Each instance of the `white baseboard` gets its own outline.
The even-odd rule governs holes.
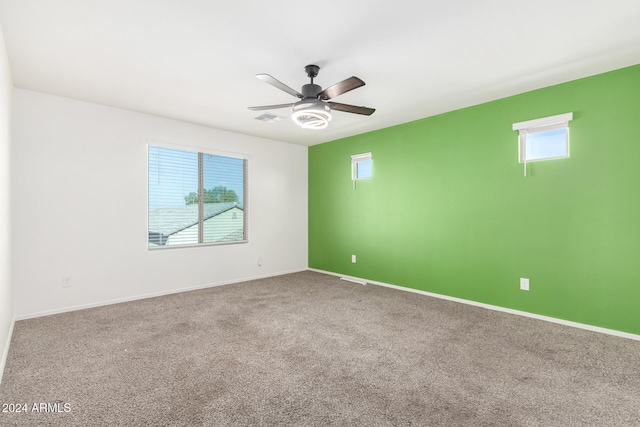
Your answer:
[[[15,319],[11,323],[9,331],[6,342],[5,344],[3,353],[0,360],[0,383],[1,385],[2,381],[4,370],[8,356],[9,352],[9,349],[11,341],[15,323]]]
[[[0,364],[0,372],[3,372],[15,321],[22,320],[67,312],[137,300],[214,287],[294,273],[307,270],[338,277],[344,277],[357,283],[366,283],[437,298],[475,306],[496,311],[504,312],[559,324],[620,337],[640,341],[640,335],[594,326],[551,317],[507,308],[440,294],[384,283],[313,268],[287,271],[272,274],[249,277],[183,288],[99,302],[28,314],[17,316],[11,326],[10,332]]]
[[[405,287],[359,278],[337,273],[311,268],[308,269],[312,271],[338,277],[342,277],[357,283],[366,283],[419,294],[484,308],[536,319],[587,330],[639,341],[640,341],[640,335],[579,323],[537,314],[492,305],[440,294],[423,291]]]
[[[276,273],[249,277],[194,286],[164,291],[127,297],[92,303],[39,312],[32,313],[16,316],[15,321],[23,320],[51,315],[103,306],[143,299],[168,295],[202,289],[261,279],[303,271],[307,271],[307,267],[303,269],[280,272]]]

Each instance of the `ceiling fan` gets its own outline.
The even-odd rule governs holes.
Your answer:
[[[257,78],[279,89],[300,99],[299,101],[292,103],[250,107],[250,110],[257,111],[293,107],[292,119],[303,128],[316,129],[326,128],[331,118],[331,111],[334,110],[370,116],[376,110],[371,108],[327,101],[352,90],[365,85],[364,81],[354,76],[350,77],[323,90],[319,85],[314,84],[313,80],[318,74],[320,67],[316,65],[306,65],[305,70],[311,82],[302,86],[301,92],[296,91],[268,74],[256,74]]]

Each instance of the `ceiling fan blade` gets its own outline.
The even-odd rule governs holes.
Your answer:
[[[358,114],[365,115],[369,116],[375,112],[375,109],[362,106],[356,106],[352,105],[333,102],[329,102],[325,103],[328,104],[332,110],[336,110],[346,112]]]
[[[288,86],[271,76],[267,74],[257,74],[256,77],[261,80],[277,88],[298,98],[302,99],[303,95],[297,91]]]
[[[248,107],[250,110],[257,111],[267,110],[274,109],[284,108],[293,106],[293,103],[290,103],[286,104],[280,104],[263,106],[249,107]]]
[[[365,82],[357,77],[353,76],[333,85],[325,89],[318,95],[318,99],[327,100],[338,96],[352,90],[365,85]]]

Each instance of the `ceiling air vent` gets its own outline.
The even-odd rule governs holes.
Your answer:
[[[263,121],[263,122],[271,124],[281,121],[283,118],[279,116],[269,113],[265,113],[255,118],[257,120]]]

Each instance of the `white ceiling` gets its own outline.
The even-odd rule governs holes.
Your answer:
[[[279,0],[0,0],[0,18],[16,87],[33,90],[292,143],[311,145],[378,129],[574,79],[640,63],[640,0],[422,0],[369,1],[361,0],[321,1]],[[302,68],[309,63],[322,67],[315,82],[324,88],[355,74],[366,82],[366,86],[333,99],[340,102],[377,108],[371,117],[335,112],[327,130],[302,130],[289,119],[289,109],[271,110],[286,119],[271,125],[253,119],[262,113],[248,110],[248,106],[296,102],[293,97],[253,77],[266,72],[297,90],[308,81]]]

